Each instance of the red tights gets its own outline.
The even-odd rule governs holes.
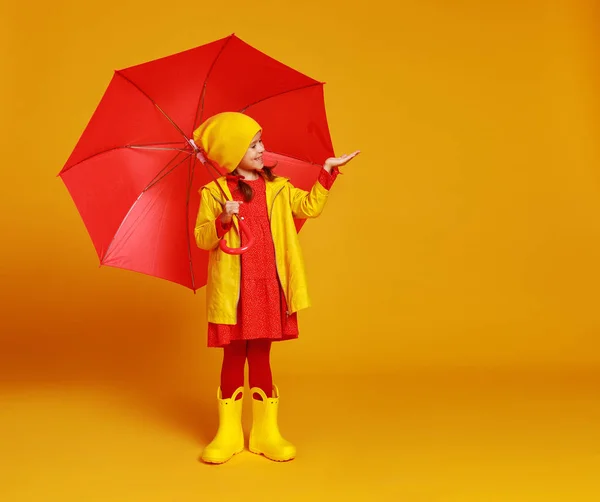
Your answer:
[[[224,348],[223,360],[221,374],[221,390],[223,399],[227,399],[231,397],[237,388],[244,386],[244,372],[246,360],[248,360],[249,374],[249,382],[250,388],[257,387],[263,390],[269,398],[272,393],[272,374],[270,364],[270,357],[271,341],[265,339],[247,340],[241,340],[232,342]]]

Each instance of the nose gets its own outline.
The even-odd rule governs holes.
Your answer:
[[[262,153],[265,151],[265,148],[262,142],[257,145],[258,146],[258,150],[261,154]]]

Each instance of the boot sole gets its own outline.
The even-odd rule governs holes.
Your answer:
[[[276,462],[287,462],[292,460],[295,459],[295,455],[291,457],[283,458],[278,458],[271,456],[268,455],[260,451],[253,448],[249,448],[250,452],[255,454],[264,456],[269,459]]]
[[[202,457],[202,460],[206,463],[217,465],[225,463],[230,460],[236,455],[240,453],[244,450],[243,446],[242,448],[235,452],[229,457],[225,459],[221,459],[207,458]]]

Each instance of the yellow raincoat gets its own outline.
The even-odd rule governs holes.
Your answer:
[[[325,206],[329,192],[317,181],[310,192],[294,187],[287,178],[278,177],[272,181],[266,181],[266,198],[271,230],[274,243],[277,273],[287,302],[289,314],[311,306],[310,305],[305,268],[298,237],[293,218],[314,218],[320,215]],[[229,255],[220,249],[216,229],[215,220],[220,216],[225,199],[214,181],[201,188],[201,201],[196,221],[194,235],[198,247],[209,251],[207,290],[207,310],[208,322],[222,324],[237,324],[237,307],[240,294],[241,260],[239,255]],[[239,227],[234,219],[234,224],[226,236],[229,247],[240,247]],[[217,180],[231,201],[232,199],[224,176]]]

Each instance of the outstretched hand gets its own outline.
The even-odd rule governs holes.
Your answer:
[[[332,157],[327,159],[324,164],[323,167],[329,174],[334,167],[340,167],[345,165],[360,153],[358,150],[350,154],[345,154],[339,157]]]

